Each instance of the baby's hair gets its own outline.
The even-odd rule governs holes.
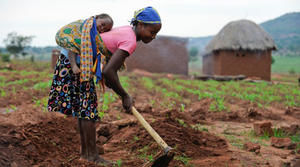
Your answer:
[[[103,13],[95,16],[97,20],[99,17],[99,19],[103,19],[108,18],[111,22],[113,26],[113,22],[114,23],[112,18],[107,14],[105,13]]]

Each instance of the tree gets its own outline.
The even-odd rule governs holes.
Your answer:
[[[17,57],[21,52],[24,57],[27,54],[22,51],[26,48],[25,47],[29,46],[33,38],[33,36],[24,36],[20,35],[15,32],[12,32],[8,34],[6,39],[3,40],[4,44],[5,42],[6,50]]]
[[[275,62],[275,59],[272,55],[271,57],[271,64],[272,66]]]
[[[11,55],[7,54],[0,53],[1,60],[4,62],[10,62],[10,56]]]
[[[198,48],[194,47],[192,47],[189,52],[190,60],[191,61],[196,61],[197,59],[198,52]]]

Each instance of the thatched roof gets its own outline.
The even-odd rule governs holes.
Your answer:
[[[237,20],[239,21],[234,21],[227,24],[209,43],[206,47],[206,52],[210,52],[220,50],[252,50],[250,51],[259,50],[276,49],[275,43],[269,34],[263,30],[264,29],[252,21],[246,20]]]

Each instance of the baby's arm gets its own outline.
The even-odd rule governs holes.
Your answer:
[[[75,53],[71,51],[69,51],[68,54],[72,70],[74,74],[79,74],[81,71],[79,67],[77,66],[76,61],[76,53]]]

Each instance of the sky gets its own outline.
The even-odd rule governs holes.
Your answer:
[[[34,36],[31,46],[56,46],[54,37],[59,28],[73,21],[80,19],[85,19],[91,16],[102,13],[108,13],[114,20],[114,27],[128,25],[133,15],[134,11],[148,6],[152,6],[158,10],[162,20],[162,28],[158,35],[164,35],[182,37],[200,37],[217,34],[228,22],[236,20],[245,19],[251,20],[259,24],[265,21],[273,19],[287,13],[294,12],[300,12],[300,0],[0,0],[0,46],[4,46],[3,39],[5,39],[10,32],[16,32],[21,35],[26,36]]]

